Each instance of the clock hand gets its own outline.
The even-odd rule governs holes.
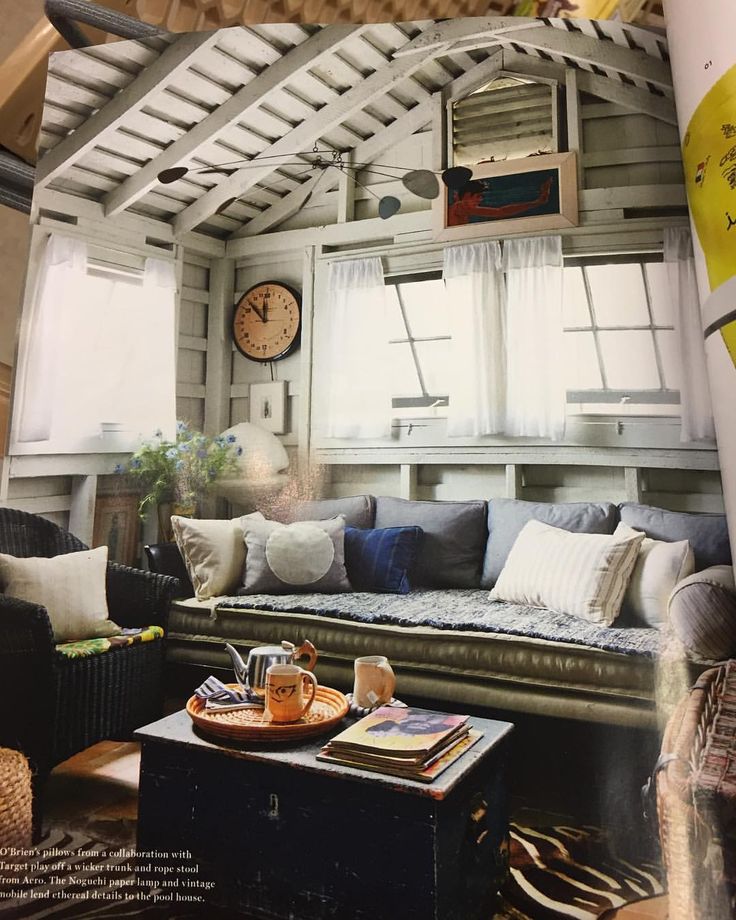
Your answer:
[[[254,311],[259,318],[264,324],[266,322],[265,309],[265,304],[263,312],[254,304],[251,304],[251,306]]]

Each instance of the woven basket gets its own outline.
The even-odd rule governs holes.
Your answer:
[[[0,846],[28,847],[31,843],[32,833],[32,806],[31,773],[27,760],[21,752],[5,748],[0,748]]]
[[[669,888],[669,920],[729,920],[734,917],[734,896],[736,885],[736,660],[703,673],[690,692],[680,703],[667,724],[662,745],[662,754],[675,757],[657,776],[657,806],[662,850]]]

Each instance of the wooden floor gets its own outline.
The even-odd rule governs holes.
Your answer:
[[[136,743],[102,742],[71,758],[53,771],[47,785],[43,824],[80,832],[109,843],[130,846],[135,845],[140,745]]]

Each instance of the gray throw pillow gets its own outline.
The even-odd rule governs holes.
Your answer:
[[[344,516],[346,526],[362,529],[370,529],[374,528],[375,510],[375,498],[371,495],[358,495],[332,499],[308,500],[297,502],[286,511],[284,518],[286,522],[303,521],[322,521],[340,515]]]
[[[619,506],[621,521],[633,528],[644,532],[648,538],[670,542],[687,540],[693,549],[696,572],[715,565],[730,565],[732,560],[726,518],[723,514],[676,512],[635,503],[624,503]]]
[[[352,590],[345,569],[344,546],[345,521],[342,516],[326,521],[296,522],[288,525],[273,521],[242,518],[244,538],[247,549],[242,587],[238,591],[238,595],[261,594],[286,594],[303,592],[334,593]]]
[[[613,534],[618,521],[618,514],[616,506],[608,502],[543,503],[512,499],[497,498],[488,501],[488,539],[483,566],[481,586],[485,588],[493,588],[505,564],[510,550],[525,524],[533,519],[573,533]]]
[[[379,496],[376,500],[375,528],[418,526],[424,531],[424,535],[414,574],[413,583],[424,586],[468,588],[478,587],[486,537],[486,509],[484,501],[415,501]]]
[[[689,656],[698,660],[724,660],[736,655],[736,590],[732,566],[718,565],[694,574],[682,580],[674,589],[669,599],[668,610],[669,621],[675,634],[685,648]]]

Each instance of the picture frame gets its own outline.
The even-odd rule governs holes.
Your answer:
[[[441,194],[433,203],[434,238],[441,241],[458,241],[573,227],[578,225],[578,190],[576,153],[572,152],[557,154],[543,154],[512,161],[486,163],[472,167],[473,175],[465,191],[451,190],[443,185]]]
[[[137,493],[125,493],[121,494],[99,495],[96,499],[92,543],[93,547],[108,545],[108,560],[133,567],[139,566],[140,519],[138,512],[139,497]]]
[[[249,421],[275,434],[286,434],[287,381],[274,381],[267,383],[255,383],[250,385],[249,392]]]

